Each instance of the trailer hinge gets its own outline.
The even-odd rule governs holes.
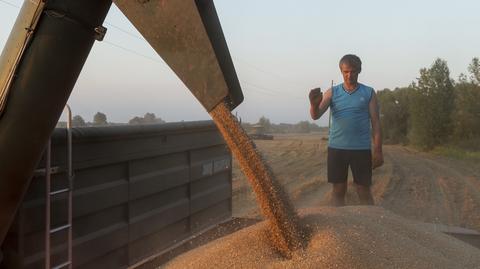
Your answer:
[[[106,34],[107,30],[107,28],[103,26],[98,26],[94,28],[95,36],[94,36],[97,41],[103,41],[104,38]]]
[[[92,33],[92,26],[93,28],[93,32],[94,38],[98,41],[102,41],[107,31],[107,28],[101,25],[99,26],[94,27],[83,21],[82,19],[78,18],[71,14],[64,11],[52,9],[49,9],[44,11],[45,14],[51,17],[59,19],[63,19],[76,24],[88,31]]]

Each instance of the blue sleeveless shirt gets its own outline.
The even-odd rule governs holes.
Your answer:
[[[373,88],[367,86],[359,83],[356,89],[352,93],[348,93],[344,88],[343,83],[332,88],[332,97],[330,106],[331,114],[331,124],[329,132],[329,147],[338,149],[357,150],[367,150],[371,148],[371,126],[369,110],[369,103],[373,94]]]

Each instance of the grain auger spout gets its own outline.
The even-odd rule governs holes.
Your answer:
[[[114,2],[148,42],[183,82],[208,112],[221,102],[225,102],[231,111],[243,101],[243,95],[213,2],[209,0],[179,0],[162,1],[158,0],[144,1],[114,0]]]

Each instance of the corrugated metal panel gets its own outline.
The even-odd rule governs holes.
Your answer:
[[[121,268],[126,266],[124,265],[129,263],[128,247],[122,247],[106,254],[91,261],[85,264],[79,265],[75,265],[75,268],[88,269],[96,269],[117,268]]]
[[[142,260],[163,250],[179,241],[183,240],[188,237],[192,235],[192,233],[189,227],[189,221],[188,217],[181,220],[168,226],[163,229],[161,229],[154,233],[134,241],[130,242],[129,247],[129,254],[130,264],[132,265]]]
[[[227,219],[232,215],[226,212],[231,212],[231,199],[227,199],[229,200],[224,200],[212,206],[192,214],[190,217],[191,225],[191,231],[199,231],[205,228],[213,225],[222,221],[223,220]]]
[[[223,221],[231,217],[231,156],[215,126],[211,121],[156,125],[89,128],[76,128],[73,133],[73,164],[75,172],[73,200],[73,260],[75,268],[122,268],[136,263],[192,235],[201,228]],[[14,224],[4,244],[6,262],[15,263],[25,268],[43,268],[44,253],[45,193],[45,180],[41,176],[34,178]],[[66,137],[64,129],[57,129],[53,136],[53,166],[64,167]],[[52,200],[52,222],[54,226],[62,224],[67,218],[66,196]],[[60,262],[66,258],[65,234],[59,233],[52,237],[52,262]],[[64,171],[54,175],[53,184],[55,188],[65,187],[67,182]]]
[[[189,179],[189,169],[188,156],[187,152],[182,152],[150,158],[132,161],[130,163],[130,199],[136,199],[181,185],[188,183]]]

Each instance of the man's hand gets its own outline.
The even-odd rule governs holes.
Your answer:
[[[382,151],[375,151],[373,152],[372,161],[372,169],[375,169],[383,165],[384,162],[383,153]]]
[[[323,96],[322,92],[321,92],[320,88],[314,88],[316,89],[312,89],[309,94],[309,98],[311,106],[316,107],[318,107],[322,100]]]

